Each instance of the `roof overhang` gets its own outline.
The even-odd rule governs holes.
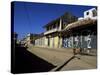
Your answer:
[[[66,28],[61,31],[63,31],[70,30],[77,27],[80,27],[89,25],[89,26],[93,25],[97,23],[97,19],[93,19],[87,18],[85,19],[79,20],[75,22],[69,24],[65,27]]]

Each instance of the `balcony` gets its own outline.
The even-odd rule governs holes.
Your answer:
[[[59,31],[59,28],[57,28],[44,32],[44,36],[45,35],[52,33]]]

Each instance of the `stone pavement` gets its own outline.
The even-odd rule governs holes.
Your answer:
[[[54,65],[56,66],[58,66],[50,71],[59,71],[74,70],[78,70],[89,69],[93,69],[97,68],[97,57],[95,56],[79,55],[78,55],[75,57],[73,56],[72,49],[58,48],[53,49],[55,48],[45,48],[41,47],[43,48],[31,46],[27,49],[30,51],[30,52],[45,60]],[[77,59],[77,57],[80,57],[80,59]]]

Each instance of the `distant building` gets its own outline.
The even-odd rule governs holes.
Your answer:
[[[97,9],[95,8],[91,8],[91,9],[84,11],[83,16],[84,17],[79,17],[78,20],[87,19],[85,18],[97,19]]]
[[[25,38],[24,37],[22,41],[21,39],[22,44],[26,45],[30,45],[31,44],[35,45],[35,41],[39,36],[39,34],[36,34],[30,33],[28,34],[27,34]]]
[[[95,8],[91,8],[93,9],[90,9],[84,12],[84,20],[86,18],[97,19],[97,9]]]
[[[46,45],[45,40],[46,42],[46,38],[43,33],[42,33],[38,35],[35,40],[35,46],[41,47],[45,47]]]
[[[25,38],[22,39],[24,40],[21,40],[21,43],[24,45],[30,45],[32,43],[33,35],[34,34],[31,33],[27,34]]]

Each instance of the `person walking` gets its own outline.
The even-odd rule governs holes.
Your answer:
[[[73,51],[74,57],[76,54],[76,46],[74,41],[73,43]]]
[[[79,53],[79,47],[78,49],[76,45],[74,41],[73,46],[73,51],[74,57],[79,58],[77,59],[81,59],[76,55]]]

